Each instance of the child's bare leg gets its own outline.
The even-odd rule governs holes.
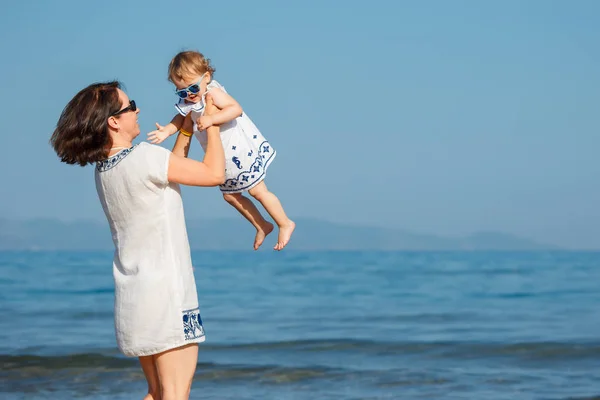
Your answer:
[[[278,198],[272,193],[268,191],[266,184],[263,181],[249,191],[252,196],[262,204],[265,209],[271,216],[277,224],[279,228],[278,242],[274,247],[275,250],[282,250],[288,243],[295,228],[295,224],[292,220],[288,218]]]
[[[228,194],[224,193],[223,196],[226,201],[240,212],[257,230],[254,243],[254,250],[257,250],[263,242],[265,238],[273,229],[273,224],[265,220],[264,218],[251,200],[245,197],[240,193],[236,193]]]

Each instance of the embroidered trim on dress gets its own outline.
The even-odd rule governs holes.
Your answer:
[[[195,308],[195,309],[183,311],[183,315],[182,319],[183,323],[183,329],[185,337],[185,340],[191,340],[203,337],[205,335],[200,314],[199,312],[199,308]]]
[[[269,142],[265,140],[260,145],[258,154],[253,162],[248,169],[239,173],[236,178],[227,179],[220,187],[222,192],[236,192],[245,190],[251,187],[263,177],[270,163],[276,154],[275,150],[271,148]],[[256,173],[261,174],[256,177]]]
[[[137,145],[135,145],[127,149],[122,150],[113,156],[105,160],[96,163],[96,167],[99,172],[103,172],[108,170],[114,167],[132,151]]]

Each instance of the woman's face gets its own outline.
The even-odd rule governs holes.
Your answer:
[[[123,136],[127,138],[132,140],[140,134],[140,128],[138,120],[138,115],[141,110],[137,107],[135,111],[131,111],[130,100],[125,92],[118,88],[119,95],[119,99],[121,104],[121,110],[130,107],[128,111],[120,113],[118,116],[116,116],[119,126],[119,133]]]

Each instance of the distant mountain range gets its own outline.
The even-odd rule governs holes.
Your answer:
[[[508,251],[513,250],[557,250],[556,246],[541,244],[531,240],[500,232],[481,232],[462,237],[452,237],[413,233],[398,229],[364,226],[346,225],[311,219],[296,219],[297,227],[288,248],[298,250],[420,250],[424,251],[447,250],[479,251],[488,250]],[[110,231],[107,223],[91,221],[63,222],[51,219],[35,219],[23,221],[0,219],[0,250],[108,250],[113,248]],[[255,231],[244,219],[211,219],[209,220],[191,220],[187,222],[188,232],[192,249],[223,250],[251,250]],[[276,229],[267,239],[263,247],[267,249],[272,247],[276,239]]]

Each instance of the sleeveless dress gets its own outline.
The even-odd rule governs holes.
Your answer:
[[[198,301],[179,185],[167,181],[168,168],[171,152],[162,147],[143,142],[135,146],[123,150],[104,161],[97,163],[95,173],[96,189],[110,227],[115,248],[113,264],[113,274],[115,285],[115,330],[119,350],[127,356],[143,356],[155,354],[191,343],[203,342],[205,337],[198,305]]]
[[[245,112],[239,117],[220,126],[220,133],[225,155],[226,167],[225,173],[226,177],[224,184],[220,185],[220,190],[224,193],[239,193],[249,190],[265,179],[267,168],[276,156],[276,151],[264,137]],[[205,97],[204,95],[200,103],[187,103],[182,99],[175,106],[178,112],[185,116],[191,112],[194,125],[194,135],[199,141],[204,150],[206,150],[207,140],[206,130],[198,131],[196,121],[204,112]],[[214,88],[218,88],[226,92],[222,85],[213,79],[207,86],[207,92]]]

